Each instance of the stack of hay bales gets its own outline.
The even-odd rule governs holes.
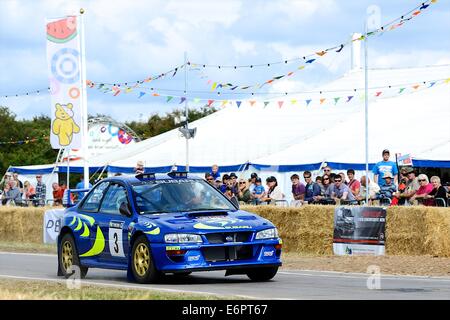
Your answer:
[[[393,207],[387,208],[386,234],[386,255],[406,255],[410,256],[425,255],[430,255],[438,257],[450,257],[450,208],[418,207]],[[307,205],[297,208],[270,206],[241,206],[242,210],[253,212],[273,222],[277,227],[283,240],[283,246],[286,251],[317,256],[333,254],[332,248],[333,236],[334,206]],[[43,218],[45,211],[52,208],[38,208],[0,207],[0,241],[8,241],[30,243],[43,243]]]

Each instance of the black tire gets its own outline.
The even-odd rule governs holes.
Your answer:
[[[253,281],[267,281],[273,278],[276,274],[278,270],[278,267],[262,267],[258,268],[252,269],[247,272],[247,276]]]
[[[131,263],[130,267],[134,278],[136,282],[143,284],[156,282],[161,278],[161,274],[156,268],[153,260],[149,243],[146,236],[142,235],[135,240],[132,248],[131,257]]]
[[[59,247],[58,258],[58,267],[61,275],[68,278],[76,272],[74,270],[70,271],[71,266],[77,266],[80,270],[80,276],[83,280],[85,278],[88,272],[88,267],[81,266],[77,250],[73,236],[69,232],[62,237],[61,242]],[[71,253],[71,259],[67,255],[69,250]],[[67,253],[64,254],[65,249]]]

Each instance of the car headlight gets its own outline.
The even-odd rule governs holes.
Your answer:
[[[201,237],[202,236],[195,234],[194,234],[174,233],[176,234],[166,234],[164,237],[165,242],[168,243],[199,243],[203,242]]]
[[[257,240],[266,239],[278,238],[278,233],[277,228],[269,228],[271,229],[266,229],[258,232],[256,235],[255,239]]]

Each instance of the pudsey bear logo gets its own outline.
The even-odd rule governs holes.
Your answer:
[[[73,106],[71,102],[66,105],[62,105],[58,103],[55,106],[55,118],[52,124],[52,130],[53,134],[57,135],[59,139],[59,144],[62,146],[66,146],[70,144],[73,137],[73,133],[80,133],[80,128],[73,119],[74,114],[72,110]]]

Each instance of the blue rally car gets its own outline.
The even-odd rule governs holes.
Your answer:
[[[145,283],[155,282],[164,274],[187,275],[194,271],[226,270],[226,275],[245,274],[253,281],[266,281],[272,279],[281,265],[281,256],[282,241],[275,226],[269,221],[255,214],[240,210],[219,191],[202,179],[190,176],[184,172],[173,172],[166,174],[143,174],[135,176],[119,176],[104,179],[97,183],[83,198],[78,204],[66,209],[58,241],[58,275],[69,277],[73,272],[72,266],[78,266],[82,277],[86,276],[89,268],[101,268],[127,270],[127,275],[130,280]]]

